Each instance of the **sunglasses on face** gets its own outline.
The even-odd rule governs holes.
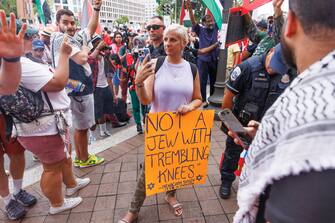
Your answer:
[[[145,28],[149,31],[152,29],[155,30],[161,29],[160,28],[165,26],[160,25],[150,25]]]

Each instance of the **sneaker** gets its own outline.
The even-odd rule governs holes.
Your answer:
[[[136,126],[138,134],[143,134],[143,130],[141,124],[137,124],[137,126]]]
[[[81,179],[82,178],[76,178],[76,181],[77,185],[73,188],[66,188],[66,193],[65,191],[66,196],[70,196],[74,194],[81,189],[85,187],[90,183],[90,179],[89,178],[85,178]]]
[[[73,166],[75,167],[79,167],[80,165],[80,161],[76,156],[73,161]]]
[[[100,137],[107,137],[111,136],[111,133],[108,131],[103,131],[105,132],[100,132]]]
[[[58,207],[50,207],[49,212],[51,214],[56,214],[65,211],[69,210],[76,207],[77,206],[82,202],[82,198],[80,197],[77,197],[73,198],[64,198],[64,202],[62,206]]]
[[[37,156],[33,155],[32,160],[35,162],[39,162],[40,161]]]
[[[26,215],[27,212],[23,206],[17,201],[13,199],[11,199],[9,203],[5,206],[5,210],[7,215],[10,220],[16,220],[22,218]]]
[[[207,108],[209,105],[207,101],[204,101],[202,104],[203,109],[204,108]]]
[[[18,194],[13,194],[14,197],[16,201],[17,201],[23,205],[23,206],[28,207],[33,206],[37,201],[36,197],[30,194],[24,190],[21,189]]]
[[[85,168],[95,166],[100,164],[104,162],[104,158],[99,157],[93,154],[90,154],[87,160],[85,161],[80,161],[80,163],[79,167],[81,168]]]

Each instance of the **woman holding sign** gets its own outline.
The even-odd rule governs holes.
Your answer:
[[[141,103],[145,105],[151,105],[150,113],[159,112],[177,112],[182,115],[197,109],[201,106],[202,102],[200,87],[199,75],[194,64],[191,64],[182,58],[183,50],[188,42],[188,34],[184,27],[179,25],[171,25],[164,30],[164,47],[167,57],[159,57],[158,59],[150,61],[150,55],[146,56],[135,80],[136,92]],[[137,219],[139,211],[146,197],[145,186],[145,174],[143,170],[139,178],[136,189],[128,212],[125,216],[119,223],[129,223],[133,222]],[[182,205],[176,200],[176,190],[166,192],[165,199],[174,210],[175,216],[181,216],[183,212]]]

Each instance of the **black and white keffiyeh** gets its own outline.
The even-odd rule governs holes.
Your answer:
[[[277,100],[273,106],[269,109],[263,119],[258,132],[250,148],[240,179],[240,183],[238,193],[238,201],[239,209],[234,218],[234,223],[248,223],[255,222],[258,209],[258,198],[268,185],[274,181],[290,175],[297,175],[303,172],[308,172],[312,170],[317,171],[328,169],[335,169],[335,50],[321,60],[314,64],[304,72],[300,74]]]

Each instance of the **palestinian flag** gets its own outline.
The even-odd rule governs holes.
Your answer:
[[[51,14],[49,6],[47,2],[47,0],[33,0],[33,1],[36,6],[41,23],[45,26],[46,24],[50,24],[52,23],[51,18]]]
[[[222,26],[222,18],[223,18],[222,14],[223,8],[221,3],[220,0],[202,0],[202,3],[206,6],[213,16],[217,25],[220,30]]]
[[[192,25],[191,20],[190,22],[189,12],[184,6],[184,2],[183,0],[182,5],[180,17],[180,25],[184,25],[186,27],[191,27]]]
[[[272,0],[243,0],[242,11],[242,15],[247,13],[267,3],[271,1]]]

